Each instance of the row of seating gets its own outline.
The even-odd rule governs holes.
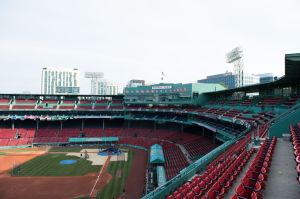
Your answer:
[[[14,146],[27,145],[31,145],[33,143],[33,139],[35,138],[14,138],[12,139],[6,138],[2,139],[0,139],[0,146]]]
[[[203,137],[202,136],[200,137],[192,140],[186,143],[182,144],[184,147],[188,152],[191,157],[194,158],[205,155],[206,154],[218,146],[217,144],[213,144],[211,140],[209,138]]]
[[[215,194],[219,190],[218,194],[224,195],[225,188],[219,188],[221,185],[219,180],[223,180],[227,179],[224,174],[228,171],[228,174],[234,174],[233,170],[239,169],[240,172],[241,168],[241,163],[245,164],[245,160],[248,160],[253,152],[253,150],[250,152],[245,151],[245,145],[246,141],[244,139],[231,146],[226,152],[222,154],[211,163],[207,167],[206,171],[201,175],[197,175],[174,191],[174,192],[166,198],[170,199],[174,199],[186,198],[191,199],[205,197],[211,197],[211,194]],[[209,196],[207,195],[209,190]]]
[[[249,99],[245,99],[237,100],[233,99],[233,100],[228,99],[222,100],[212,101],[208,103],[209,105],[222,106],[239,106],[237,105],[246,106],[254,106],[252,105],[261,106],[274,106],[280,104],[294,105],[298,99],[297,97],[288,98],[284,98],[280,96],[274,96],[272,97],[266,97],[260,98],[256,97]]]
[[[265,184],[264,182],[267,178],[270,168],[273,154],[277,139],[276,137],[273,137],[272,140],[267,139],[263,143],[255,157],[238,187],[236,188],[236,192],[232,199],[242,199],[249,198],[253,199],[262,198],[262,195],[261,190],[265,188]]]
[[[74,100],[47,100],[25,99],[18,99],[14,100],[6,99],[0,99],[0,110],[26,110],[47,109],[70,110],[101,110],[112,109],[114,110],[119,109],[123,109],[123,100],[112,100],[111,103],[107,100],[82,100],[78,101]]]
[[[242,152],[230,166],[223,174],[218,180],[215,184],[213,184],[211,188],[207,187],[209,188],[205,197],[207,199],[223,198],[230,188],[249,160],[254,152],[255,152],[255,149],[251,149],[250,151],[244,150]]]
[[[27,145],[31,145],[34,137],[35,135],[35,130],[33,129],[21,129],[23,128],[17,129],[9,129],[4,128],[0,129],[0,146],[8,146]]]
[[[297,180],[300,184],[300,123],[298,123],[296,127],[294,127],[291,125],[290,124],[290,129],[291,137],[293,145],[295,158],[296,164],[296,169],[298,174],[297,179]]]
[[[165,163],[166,175],[167,179],[170,179],[177,175],[181,170],[189,165],[186,159],[186,158],[182,152],[179,148],[179,147],[173,144],[172,146],[166,147],[165,148],[163,144],[163,150],[165,157]]]

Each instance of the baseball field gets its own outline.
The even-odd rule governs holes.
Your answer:
[[[0,173],[0,198],[43,198],[47,199],[54,198],[109,198],[138,198],[142,194],[144,187],[140,185],[144,183],[145,170],[147,162],[147,152],[135,149],[124,149],[126,152],[126,158],[120,160],[109,156],[100,161],[101,165],[94,165],[100,162],[93,159],[94,155],[93,149],[90,150],[90,158],[85,158],[79,157],[83,149],[79,147],[72,147],[70,148],[53,148],[48,151],[38,150],[30,151],[26,150],[25,152],[21,150],[9,151],[0,151],[0,158],[10,159],[10,163],[6,165],[7,168]],[[61,164],[65,160],[73,162],[72,164]],[[140,183],[138,190],[134,183]],[[0,159],[0,169],[3,162]]]

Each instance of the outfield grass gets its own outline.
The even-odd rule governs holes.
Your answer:
[[[84,148],[80,147],[54,147],[56,148],[52,148],[48,151],[51,152],[79,152]]]
[[[4,152],[0,152],[0,157],[2,155],[6,155],[6,153]]]
[[[101,191],[97,193],[97,197],[98,199],[109,198],[117,198],[117,197],[122,195],[125,184],[125,182],[128,176],[129,170],[130,169],[134,153],[133,151],[129,150],[128,155],[128,161],[124,161],[110,162],[107,171],[111,174],[112,178],[112,179]],[[118,171],[121,171],[121,177],[117,175]]]
[[[64,154],[46,154],[41,156],[40,156],[33,159],[16,168],[10,172],[12,175],[25,176],[81,176],[93,172],[98,172],[102,166],[96,165],[91,165],[92,162],[75,156],[67,156]],[[70,165],[60,165],[60,161],[66,159],[77,160],[77,163]]]

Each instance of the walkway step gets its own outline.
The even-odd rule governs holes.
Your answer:
[[[297,175],[296,168],[295,170],[296,164],[293,149],[292,143],[289,141],[285,141],[282,139],[277,139],[277,141],[273,155],[270,172],[269,173],[268,178],[266,182],[266,188],[263,192],[264,199],[273,199],[278,198],[283,199],[300,199],[300,186],[296,179]]]
[[[187,150],[184,148],[185,147],[179,144],[176,145],[180,148],[181,151],[184,155],[188,163],[191,164],[192,162],[191,157]]]

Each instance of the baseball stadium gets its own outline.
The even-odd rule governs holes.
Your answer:
[[[226,90],[221,84],[205,83],[175,84],[167,83],[125,88],[124,95],[58,95],[24,94],[0,94],[0,198],[6,199],[27,198],[36,198],[51,199],[62,198],[86,199],[90,198],[113,199],[119,198],[134,199],[196,199],[200,198],[211,199],[220,198],[231,199],[261,198],[272,199],[276,198],[296,199],[300,197],[300,54],[285,54],[285,75],[272,82],[240,87]]]

